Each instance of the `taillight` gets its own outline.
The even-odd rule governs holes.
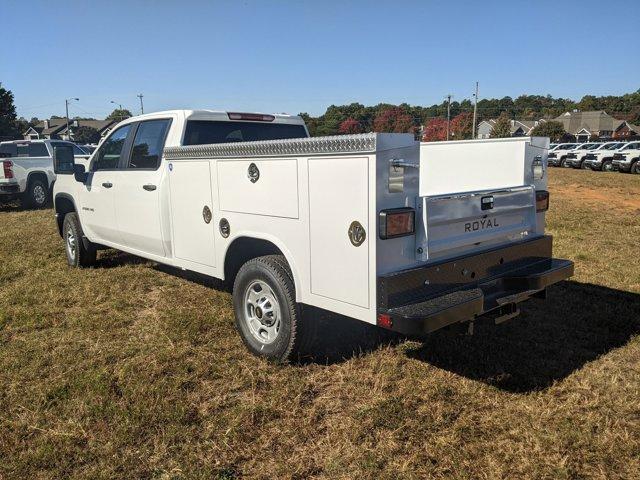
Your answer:
[[[13,171],[12,172],[13,163],[12,161],[6,160],[1,163],[3,164],[4,178],[11,179],[9,178],[14,178]]]
[[[393,326],[393,321],[389,314],[378,314],[377,319],[377,325],[384,328],[391,329]]]
[[[536,191],[536,212],[542,212],[547,211],[549,207],[549,192],[542,190],[540,191]]]
[[[381,239],[386,239],[404,236],[413,234],[415,231],[415,209],[408,207],[382,210],[379,215],[379,235]]]
[[[254,121],[258,121],[271,122],[275,120],[275,116],[271,115],[259,114],[250,113],[228,112],[228,116],[230,120],[239,120]]]

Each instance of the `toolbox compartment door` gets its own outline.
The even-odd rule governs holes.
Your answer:
[[[214,229],[218,219],[214,218],[212,213],[207,224],[203,215],[206,206],[210,212],[215,212],[212,202],[212,193],[209,161],[180,161],[169,163],[169,173],[173,251],[175,257],[202,265],[215,267],[215,259]]]
[[[374,225],[370,228],[368,221],[369,216],[368,201],[368,157],[342,157],[340,158],[309,158],[308,163],[310,251],[311,293],[365,308],[369,308],[369,242],[376,234]],[[353,222],[358,222],[365,229],[365,240],[357,247],[350,241],[349,230]]]

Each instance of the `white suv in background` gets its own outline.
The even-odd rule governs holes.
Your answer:
[[[638,174],[640,174],[640,141],[635,141],[627,144],[618,150],[613,156],[611,164],[611,169],[623,172]]]
[[[590,143],[579,144],[579,146],[569,152],[566,158],[566,160],[563,166],[565,167],[582,168],[582,164],[586,155],[590,151],[595,150],[600,147],[601,143],[588,142]]]
[[[581,144],[578,143],[563,143],[556,146],[553,150],[548,153],[548,166],[564,166],[569,151],[575,148]]]
[[[586,169],[610,171],[614,154],[621,148],[625,146],[627,142],[608,142],[600,147],[599,149],[591,151],[586,155],[582,166]]]

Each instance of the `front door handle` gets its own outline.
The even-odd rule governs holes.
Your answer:
[[[102,186],[106,188],[110,188],[114,185],[110,182],[104,182],[103,181]]]
[[[147,191],[153,191],[157,189],[156,185],[150,184],[145,184],[147,185],[143,185],[143,189]]]

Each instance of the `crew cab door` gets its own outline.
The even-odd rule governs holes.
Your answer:
[[[102,144],[94,156],[90,166],[87,181],[78,187],[79,215],[84,232],[92,241],[119,244],[121,243],[115,212],[115,196],[121,193],[122,189],[117,180],[122,157],[126,155],[129,150],[132,138],[133,124],[127,124],[115,130]]]
[[[172,119],[154,119],[136,123],[131,134],[132,140],[131,147],[122,163],[122,168],[116,175],[118,189],[114,199],[117,224],[120,238],[120,243],[124,246],[154,255],[165,256],[161,230],[160,201],[161,183],[163,169],[160,168],[165,141]]]

